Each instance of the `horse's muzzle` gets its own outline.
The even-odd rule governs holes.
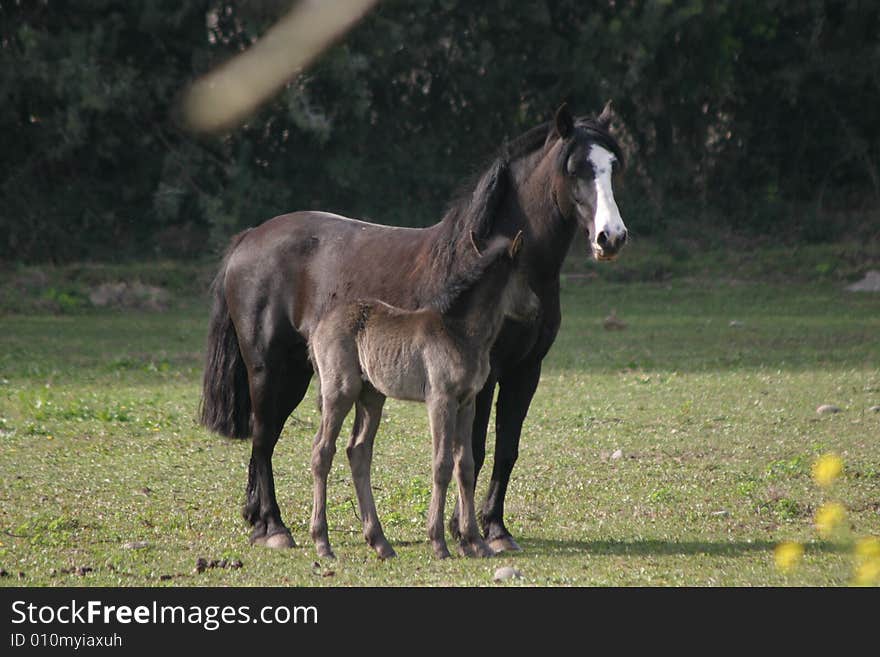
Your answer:
[[[610,261],[615,259],[627,241],[628,235],[625,229],[616,234],[610,234],[603,231],[599,232],[595,241],[592,245],[594,257],[600,261]]]

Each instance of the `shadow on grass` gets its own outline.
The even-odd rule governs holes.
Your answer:
[[[601,555],[618,555],[649,556],[678,555],[737,556],[749,553],[772,552],[779,541],[758,540],[724,541],[683,541],[652,539],[620,540],[609,539],[589,541],[523,538],[520,542],[526,554],[540,554],[548,556],[559,556],[575,553],[581,553]],[[851,550],[848,546],[827,542],[809,543],[804,546],[807,553],[843,553]]]

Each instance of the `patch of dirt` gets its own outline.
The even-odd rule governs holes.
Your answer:
[[[156,311],[166,311],[170,302],[170,294],[163,288],[136,282],[132,283],[122,282],[115,283],[105,283],[92,288],[89,292],[88,297],[91,304],[96,307],[102,307],[149,310]]]

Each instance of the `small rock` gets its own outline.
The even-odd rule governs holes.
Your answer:
[[[206,570],[208,566],[208,562],[204,557],[199,557],[196,561],[195,571],[200,574]]]
[[[612,309],[611,313],[603,319],[603,327],[607,330],[623,330],[627,328],[627,324],[616,316],[616,311]]]
[[[172,575],[168,574],[163,574],[159,576],[159,580],[162,581],[166,581],[172,579]]]
[[[75,573],[80,576],[84,576],[88,573],[93,571],[93,568],[88,566],[81,566],[76,568]]]
[[[868,410],[872,412],[880,412],[880,405],[876,405],[869,407],[869,409]]]
[[[24,572],[20,571],[18,573],[18,578],[20,579],[24,579],[26,576]]]
[[[617,460],[623,457],[623,453],[621,449],[617,449],[610,455],[610,459],[613,460]]]
[[[729,322],[729,326],[735,328],[743,327],[744,323],[742,321],[736,320],[732,320]]]
[[[841,412],[840,408],[832,404],[824,404],[819,406],[815,411],[819,414],[832,414]]]
[[[847,291],[880,292],[880,271],[870,270],[865,275],[863,279],[846,287]]]
[[[122,547],[126,549],[142,549],[148,547],[149,543],[146,541],[133,541],[124,543]]]
[[[224,569],[228,567],[228,563],[227,559],[223,559],[218,562],[218,567],[220,568],[224,568]]]
[[[5,577],[9,576],[9,573],[4,569],[0,569],[0,577]]]
[[[211,560],[208,565],[209,568],[215,568],[219,567],[219,560],[214,559],[216,560]]]
[[[49,575],[51,577],[55,577],[58,573],[58,572],[56,568],[52,568],[51,570],[50,568]]]
[[[335,571],[331,570],[328,570],[322,573],[322,577],[326,578],[335,576]]]
[[[722,517],[731,515],[729,514],[731,513],[727,510],[723,509],[717,511],[711,512],[712,517],[713,516],[720,516]]]
[[[507,581],[516,578],[522,578],[523,576],[520,571],[509,566],[504,566],[496,570],[493,577],[493,581],[498,582]]]
[[[243,564],[240,560],[234,560],[229,566],[233,569],[238,569],[242,568]]]

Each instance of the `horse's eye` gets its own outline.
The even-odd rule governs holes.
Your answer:
[[[567,160],[566,166],[566,170],[569,176],[573,176],[577,174],[577,160],[576,156],[572,153]]]

